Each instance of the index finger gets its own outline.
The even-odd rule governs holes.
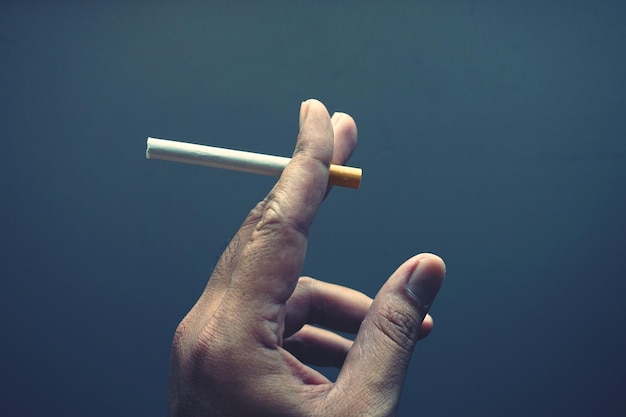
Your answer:
[[[240,253],[232,272],[231,288],[236,290],[240,302],[257,304],[259,308],[284,304],[294,290],[304,262],[309,229],[325,196],[328,182],[328,170],[333,152],[333,131],[330,116],[323,104],[316,100],[308,100],[302,104],[300,111],[300,130],[292,160],[283,172],[278,182],[266,199],[262,208],[262,214],[245,246]],[[267,316],[262,311],[255,312]]]

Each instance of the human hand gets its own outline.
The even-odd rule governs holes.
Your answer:
[[[173,343],[170,375],[169,416],[389,416],[395,414],[406,371],[416,341],[430,332],[433,321],[427,313],[441,285],[445,272],[443,261],[434,255],[422,254],[409,259],[394,272],[373,300],[361,293],[351,289],[300,276],[306,252],[308,231],[327,192],[328,163],[345,164],[356,144],[356,125],[350,116],[337,113],[331,118],[321,102],[310,100],[302,104],[300,114],[300,131],[292,160],[273,189],[250,213],[220,259],[202,295],[177,328]],[[334,383],[306,364],[341,367]],[[354,342],[331,331],[357,333]]]

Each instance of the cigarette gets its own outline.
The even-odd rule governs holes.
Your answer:
[[[195,144],[149,137],[147,140],[146,159],[158,159],[205,166],[271,176],[279,176],[291,160],[291,158],[270,155]],[[329,185],[333,185],[359,189],[363,170],[360,168],[331,164],[329,170]]]

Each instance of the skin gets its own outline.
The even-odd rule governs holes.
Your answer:
[[[392,274],[374,299],[352,289],[300,276],[306,252],[308,233],[318,209],[328,193],[328,167],[330,163],[345,164],[356,145],[356,124],[348,114],[335,113],[331,119],[324,105],[315,99],[302,103],[300,114],[300,130],[292,160],[273,189],[249,214],[222,256],[199,300],[177,328],[173,343],[170,375],[169,416],[395,416],[407,368],[417,340],[430,333],[433,323],[428,311],[443,281],[446,267],[440,258],[431,254],[416,255],[405,262]],[[332,382],[307,365],[337,366],[340,370],[336,381]],[[332,331],[357,334],[353,342]]]

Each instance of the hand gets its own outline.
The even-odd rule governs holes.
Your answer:
[[[430,332],[433,320],[426,314],[441,285],[445,272],[443,261],[434,255],[422,254],[409,259],[394,272],[373,301],[365,295],[354,290],[300,276],[306,252],[308,231],[327,192],[328,163],[345,164],[356,144],[356,125],[349,115],[337,113],[331,118],[322,103],[309,99],[302,104],[300,112],[300,131],[292,160],[271,192],[250,213],[220,259],[201,297],[177,328],[173,344],[170,380],[169,416],[389,416],[395,413],[407,368],[416,341]],[[335,383],[305,364],[341,367]],[[326,329],[357,334],[354,342]]]

